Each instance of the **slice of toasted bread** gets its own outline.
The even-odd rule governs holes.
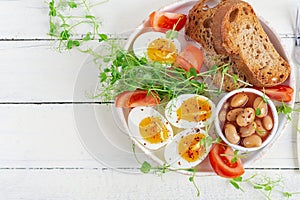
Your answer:
[[[240,71],[244,73],[249,82],[256,86],[263,87],[269,87],[283,83],[288,77],[290,73],[290,66],[278,53],[260,24],[259,20],[250,4],[242,1],[237,2],[227,2],[219,6],[214,15],[212,21],[212,28],[211,28],[215,50],[219,53],[230,55],[231,59],[236,63]]]
[[[227,2],[236,2],[239,0],[222,0],[218,3],[216,3],[212,0],[203,0],[198,2],[197,2],[189,12],[187,22],[185,28],[185,32],[188,36],[201,44],[204,50],[204,63],[208,69],[216,65],[219,66],[230,63],[230,66],[227,72],[230,76],[223,76],[220,69],[214,77],[213,82],[216,87],[222,86],[222,89],[226,91],[230,91],[244,86],[244,84],[240,82],[236,82],[232,77],[235,73],[239,79],[245,81],[246,79],[243,73],[239,71],[235,64],[228,55],[215,53],[214,44],[211,30],[212,24],[212,20],[216,12],[221,6]]]

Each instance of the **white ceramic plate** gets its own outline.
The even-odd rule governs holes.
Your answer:
[[[279,125],[277,133],[275,137],[269,145],[262,149],[249,154],[247,158],[243,159],[244,168],[246,167],[263,156],[272,146],[273,143],[279,138],[285,127],[287,123],[287,120],[285,116],[279,115]],[[268,35],[271,41],[276,49],[280,55],[284,58],[291,64],[291,62],[289,62],[284,49],[281,44],[280,39],[273,29],[269,26],[267,22],[260,17],[261,23],[265,31]],[[180,1],[160,9],[160,10],[181,13],[188,14],[188,12],[197,1]],[[149,20],[147,19],[133,32],[129,38],[128,42],[125,46],[129,49],[131,47],[132,43],[137,36],[142,33],[144,28],[149,26]],[[152,152],[147,149],[141,145],[134,138],[133,140],[136,144],[155,161],[162,165],[164,163],[164,159],[161,154],[157,155],[156,152]],[[121,108],[117,108],[116,111],[120,119],[121,125],[126,130],[126,116],[124,117],[123,111]],[[295,74],[292,69],[290,77],[289,77],[284,84],[291,86],[293,88],[295,88]],[[205,160],[207,161],[200,164],[200,169],[207,172],[211,170],[209,165],[207,159]],[[289,104],[293,106],[295,97],[293,99]],[[216,105],[219,100],[215,100]]]
[[[120,169],[123,167],[138,167],[141,165],[137,164],[132,153],[132,143],[128,135],[128,128],[126,123],[125,116],[122,109],[112,107],[108,110],[103,108],[99,109],[99,104],[91,105],[89,106],[74,105],[74,115],[76,124],[81,141],[91,155],[97,160],[108,167]],[[87,91],[92,93],[96,91],[99,71],[91,56],[86,60],[83,64],[76,83],[74,91],[74,100],[80,99],[78,100],[81,101],[83,94]],[[285,127],[287,121],[284,116],[279,116],[279,122],[278,133],[271,144],[261,150],[251,154],[247,158],[243,160],[244,166],[246,167],[263,156],[272,146],[273,143],[279,138]],[[161,10],[188,14],[187,13],[196,1],[188,1],[180,1],[160,9]],[[264,20],[261,20],[263,27],[277,50],[286,60],[287,58],[284,49],[281,45],[279,37],[276,34],[268,25]],[[161,166],[164,163],[163,150],[153,152],[143,147],[139,142],[134,139],[132,139],[145,155],[144,159],[150,158]],[[198,175],[204,175],[211,174],[212,170],[207,158],[200,164]],[[128,48],[133,40],[140,32],[142,28],[150,22],[147,20],[135,30],[131,35],[126,46]],[[285,83],[295,89],[295,73],[292,69],[291,75]],[[294,96],[291,103],[289,104],[294,105]],[[288,61],[291,65],[293,64]]]

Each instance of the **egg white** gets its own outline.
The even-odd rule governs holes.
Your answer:
[[[192,168],[194,167],[203,161],[206,157],[209,151],[209,149],[207,150],[206,148],[206,152],[197,160],[193,162],[189,162],[180,156],[178,149],[178,145],[181,139],[186,136],[190,134],[194,134],[198,133],[205,134],[203,135],[207,136],[207,134],[203,129],[199,129],[195,128],[196,129],[186,129],[182,131],[175,135],[173,139],[169,142],[165,148],[164,155],[166,162],[172,167],[177,169],[180,168]]]
[[[166,38],[166,34],[165,33],[150,31],[151,32],[147,32],[143,33],[136,38],[133,44],[132,48],[135,55],[136,56],[139,58],[145,57],[148,58],[147,53],[147,49],[149,45],[149,43],[159,38]],[[176,47],[178,53],[179,52],[181,51],[181,45],[179,41],[176,38],[172,40],[172,41]]]
[[[152,150],[156,150],[166,145],[173,137],[173,132],[172,128],[165,118],[161,115],[158,111],[151,107],[139,106],[141,107],[136,107],[130,111],[128,118],[128,125],[130,132],[129,130],[130,135],[143,145],[144,147],[149,149]],[[147,117],[159,117],[164,125],[165,125],[168,131],[168,136],[169,136],[167,140],[163,142],[155,144],[153,144],[145,140],[141,135],[139,129],[139,125],[142,120],[146,118]]]
[[[201,95],[191,94],[182,94],[168,102],[168,103],[165,109],[165,115],[168,121],[174,126],[180,128],[190,128],[201,127],[205,127],[206,124],[210,124],[214,118],[215,114],[215,105],[210,99],[206,97]],[[212,114],[210,118],[209,118],[205,121],[196,122],[192,122],[185,120],[182,119],[178,120],[177,112],[176,112],[180,107],[184,101],[190,98],[194,98],[192,97],[198,97],[202,99],[207,100],[210,105],[212,110]]]

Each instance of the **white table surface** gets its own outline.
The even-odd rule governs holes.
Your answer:
[[[74,102],[73,93],[78,74],[87,55],[75,51],[59,53],[53,49],[53,42],[47,34],[49,21],[47,4],[40,0],[0,0],[0,125],[0,199],[10,200],[15,199],[26,200],[39,199],[63,200],[74,199],[83,200],[106,199],[199,199],[194,188],[186,176],[175,173],[167,173],[161,178],[154,175],[137,175],[130,172],[138,172],[138,164],[123,160],[117,163],[122,172],[111,169],[107,166],[95,161],[82,145],[76,131],[76,125],[74,120],[73,109]],[[255,173],[264,174],[271,177],[281,175],[285,182],[284,190],[291,192],[300,192],[300,175],[297,157],[296,139],[297,134],[293,127],[289,124],[280,138],[262,159],[258,161],[247,169],[245,176],[250,176]],[[177,2],[173,0],[110,0],[94,9],[94,14],[103,20],[102,31],[109,34],[119,34],[126,30],[132,30],[147,17],[150,12],[170,3]],[[289,58],[293,61],[292,55],[294,42],[294,31],[293,27],[296,7],[300,5],[299,0],[248,0],[258,14],[268,21],[270,26],[274,28],[281,38]],[[200,199],[265,199],[258,191],[248,188],[244,193],[235,189],[224,179],[217,176],[196,177],[201,193]],[[88,108],[91,104],[86,96],[82,96],[79,105]],[[293,195],[291,199],[300,199],[300,195]],[[279,194],[273,199],[284,199]],[[105,109],[105,105],[99,105],[99,109]],[[293,119],[298,120],[296,114]],[[299,81],[299,70],[297,76]]]

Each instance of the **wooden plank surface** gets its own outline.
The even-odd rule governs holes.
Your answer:
[[[67,199],[78,200],[125,199],[143,199],[147,200],[158,199],[173,199],[177,200],[186,199],[209,199],[220,200],[225,198],[229,200],[244,199],[254,199],[261,200],[266,199],[259,191],[254,189],[248,185],[242,185],[245,192],[239,191],[232,186],[227,180],[215,176],[201,177],[196,177],[195,180],[199,187],[201,192],[200,198],[196,196],[196,190],[189,181],[187,176],[171,173],[165,174],[161,177],[153,175],[142,175],[121,173],[115,171],[94,169],[90,170],[82,169],[61,170],[55,169],[45,169],[35,170],[0,170],[0,182],[1,184],[0,199],[36,200],[40,199],[63,200]],[[260,170],[254,171],[249,170],[244,177],[248,177],[256,173],[264,176],[273,177],[283,176],[284,185],[275,189],[286,192],[294,192],[299,191],[300,178],[294,178],[299,176],[299,172],[292,171],[288,170],[282,171],[273,170],[265,171]],[[287,199],[280,193],[275,191],[271,196],[271,199]],[[294,200],[299,199],[299,194],[294,194],[290,199]]]
[[[0,39],[40,39],[51,38],[47,35],[48,31],[49,22],[48,13],[48,5],[45,1],[35,0],[0,0],[0,18],[5,20],[0,20]],[[107,3],[94,7],[92,12],[103,21],[102,31],[108,33],[121,33],[125,31],[132,30],[140,24],[148,15],[151,12],[176,1],[177,0],[154,0],[150,1],[130,0],[125,0],[121,1],[117,0],[108,0]],[[279,34],[293,34],[294,32],[292,26],[295,19],[296,8],[299,3],[295,0],[282,0],[276,1],[266,0],[262,1],[256,0],[247,0],[254,8],[257,14],[270,22],[270,24]],[[98,1],[90,1],[93,2],[102,2],[102,0]]]
[[[81,88],[77,88],[80,74],[85,73],[82,65],[88,56],[75,51],[59,53],[53,49],[55,45],[48,35],[49,20],[47,3],[39,0],[0,0],[0,7],[0,157],[0,199],[15,200],[34,200],[47,199],[51,200],[72,199],[85,200],[106,199],[197,199],[195,189],[188,180],[188,176],[172,173],[166,174],[161,178],[154,175],[138,175],[140,164],[136,163],[132,155],[123,157],[114,152],[108,152],[103,158],[109,158],[109,162],[98,162],[90,155],[78,136],[78,125],[75,120],[74,113],[75,107],[85,110],[92,109],[105,109],[109,120],[113,120],[105,105],[92,104],[89,93],[94,90],[96,73],[90,73],[86,79],[88,83]],[[248,167],[245,177],[257,173],[272,177],[282,176],[284,181],[284,191],[299,192],[300,179],[296,148],[297,133],[290,123],[284,133],[264,157]],[[108,2],[93,9],[94,14],[103,21],[102,31],[111,35],[118,33],[125,37],[152,11],[177,0],[154,0],[150,1],[142,0],[109,0]],[[289,58],[293,61],[294,29],[296,6],[300,6],[300,2],[296,0],[281,0],[277,1],[267,0],[249,0],[259,16],[263,17],[276,31],[280,36]],[[214,176],[195,178],[201,190],[201,199],[265,199],[260,193],[246,186],[247,192],[239,192],[230,185],[227,180]],[[275,193],[272,199],[284,199],[281,193]],[[293,195],[291,199],[299,199],[300,195]],[[99,141],[99,145],[105,146],[104,141]],[[91,47],[95,47],[99,44],[93,43]],[[297,119],[296,114],[293,119]]]

